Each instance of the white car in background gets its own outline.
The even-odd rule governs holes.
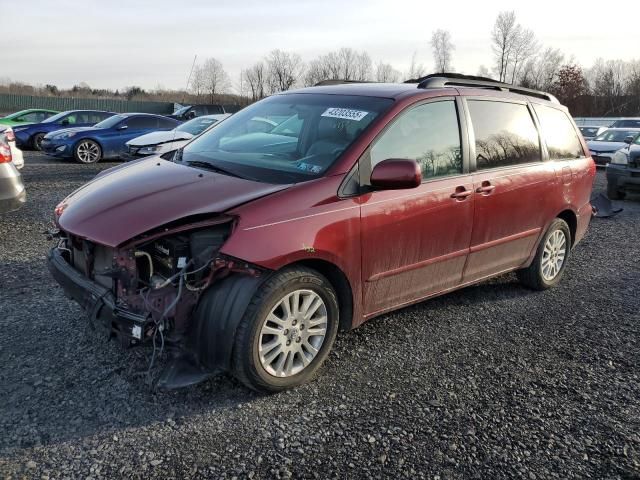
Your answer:
[[[216,124],[231,116],[231,114],[215,114],[211,115],[201,116],[188,121],[169,131],[162,131],[152,132],[135,138],[127,142],[127,153],[122,157],[126,160],[132,160],[142,158],[147,156],[161,154],[181,148],[185,145],[194,137]]]
[[[12,162],[17,169],[22,169],[24,165],[24,161],[22,151],[16,147],[15,136],[13,130],[10,126],[0,125],[0,133],[3,133],[8,144],[11,152]]]

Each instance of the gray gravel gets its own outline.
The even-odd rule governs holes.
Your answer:
[[[189,389],[163,394],[151,392],[143,380],[149,351],[142,349],[125,350],[87,330],[79,307],[64,298],[44,267],[48,243],[41,232],[48,227],[52,210],[60,199],[108,165],[88,166],[49,161],[40,155],[28,154],[24,171],[29,203],[20,211],[0,218],[0,478],[461,478],[640,478],[640,324],[638,293],[640,282],[640,197],[621,202],[626,210],[615,219],[594,220],[587,237],[575,252],[561,286],[541,294],[523,289],[512,274],[373,320],[356,331],[341,335],[324,369],[313,384],[271,397],[253,393],[223,376]],[[605,187],[600,172],[597,189]]]

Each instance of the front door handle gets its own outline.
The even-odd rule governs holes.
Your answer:
[[[464,186],[460,186],[458,187],[457,187],[455,192],[450,195],[450,197],[455,199],[458,200],[463,200],[467,198],[468,196],[472,195],[473,191],[471,190],[467,190]]]
[[[477,193],[485,195],[490,195],[488,194],[492,193],[495,188],[495,185],[491,185],[489,181],[483,181],[481,185],[475,190],[476,192]]]

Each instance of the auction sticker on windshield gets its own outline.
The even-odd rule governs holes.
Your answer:
[[[365,111],[350,109],[343,108],[331,107],[321,114],[322,117],[327,117],[352,120],[357,121],[362,120],[369,112]]]

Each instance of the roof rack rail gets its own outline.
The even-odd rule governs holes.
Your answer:
[[[341,84],[362,83],[377,83],[375,82],[360,80],[350,80],[330,79],[326,79],[328,80],[323,80],[313,85],[314,86],[319,86],[336,85]]]
[[[404,83],[418,83],[417,88],[423,89],[430,88],[459,87],[472,87],[492,89],[511,92],[535,97],[556,103],[560,103],[555,96],[549,93],[501,82],[484,77],[480,77],[450,73],[444,73],[440,74],[434,74],[416,79],[408,80]]]

